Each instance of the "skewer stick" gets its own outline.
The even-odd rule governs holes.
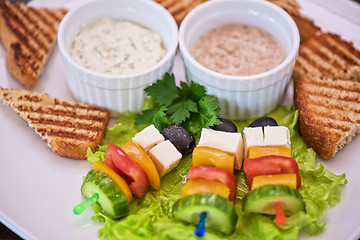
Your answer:
[[[274,204],[276,212],[275,221],[276,224],[279,225],[283,225],[286,221],[286,217],[283,210],[281,206],[281,203],[279,202],[275,202]]]
[[[206,232],[205,231],[205,222],[207,214],[207,212],[203,212],[200,214],[200,218],[197,226],[194,232],[198,237],[200,237],[204,236]]]
[[[99,199],[99,194],[97,193],[96,192],[93,196],[87,199],[73,208],[73,210],[74,214],[78,215],[82,213],[88,206],[95,202]]]

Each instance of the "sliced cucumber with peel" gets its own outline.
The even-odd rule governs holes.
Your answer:
[[[92,196],[97,193],[99,196],[97,201],[108,216],[114,219],[119,218],[129,213],[129,206],[128,201],[124,194],[113,180],[109,177],[104,172],[93,169],[89,171],[85,178],[81,188],[81,194],[87,198],[93,197]]]
[[[173,216],[177,219],[194,224],[198,224],[201,212],[206,212],[207,214],[205,223],[205,227],[220,231],[225,234],[231,234],[233,231],[237,222],[237,215],[233,203],[226,199],[216,194],[210,193],[201,193],[188,196],[178,200],[174,205],[173,210]]]
[[[244,204],[244,211],[273,215],[277,214],[274,205],[276,202],[280,202],[285,215],[289,216],[300,211],[304,211],[304,202],[302,197],[298,190],[290,188],[289,186],[281,185],[266,185],[259,188],[252,190],[247,197]]]

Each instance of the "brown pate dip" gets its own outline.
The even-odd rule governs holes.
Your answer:
[[[196,42],[191,54],[195,59],[197,61],[205,67],[219,73],[237,76],[248,76],[262,73],[272,69],[280,64],[285,58],[285,54],[283,49],[276,38],[266,31],[258,27],[241,24],[232,24],[215,28],[201,36]]]

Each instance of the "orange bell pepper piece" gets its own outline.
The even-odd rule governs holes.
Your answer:
[[[100,162],[96,161],[94,161],[93,166],[95,170],[102,171],[107,174],[107,176],[111,178],[117,185],[124,194],[128,201],[128,203],[131,203],[133,199],[132,194],[128,185],[124,179],[108,166]]]
[[[297,179],[296,174],[277,174],[275,175],[264,175],[256,176],[254,177],[252,182],[251,189],[249,190],[253,190],[257,188],[261,187],[265,185],[286,185],[294,189],[296,189],[297,185]]]
[[[215,167],[224,169],[232,173],[233,173],[234,166],[235,156],[218,149],[207,147],[195,147],[192,154],[192,165],[195,166],[213,166]]]
[[[204,179],[189,179],[183,187],[182,190],[182,197],[187,197],[185,196],[201,193],[214,193],[219,195],[227,199],[229,199],[230,193],[230,189],[225,185],[224,184],[217,181],[213,181]]]
[[[283,148],[267,146],[253,146],[248,148],[248,158],[256,158],[264,156],[273,155],[277,155],[287,157],[291,157],[291,148]]]
[[[132,141],[130,140],[121,147],[121,148],[125,153],[128,157],[129,157],[135,162],[144,170],[147,175],[149,179],[150,187],[151,185],[154,189],[159,190],[160,188],[160,177],[157,169],[154,163],[148,155],[137,145]]]

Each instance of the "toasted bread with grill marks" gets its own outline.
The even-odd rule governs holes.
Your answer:
[[[296,74],[304,74],[308,76],[316,76],[321,78],[344,79],[351,79],[355,81],[360,81],[360,51],[354,47],[352,42],[345,41],[338,35],[330,33],[321,33],[320,35],[311,38],[300,45],[299,51],[299,55],[296,62],[294,70]]]
[[[42,72],[56,41],[58,27],[67,10],[63,9],[53,9],[41,8],[37,9],[32,7],[27,6],[22,3],[11,4],[7,1],[0,1],[0,38],[7,52],[6,59],[6,63],[9,71],[25,88],[30,89],[39,81],[38,77]]]
[[[313,20],[306,17],[299,13],[293,12],[289,12],[290,15],[296,24],[298,28],[300,36],[300,42],[302,43],[313,37],[314,37],[319,34],[320,34],[321,30],[318,26],[315,25]]]
[[[295,0],[268,0],[268,1],[273,3],[284,9],[292,18],[296,24],[299,30],[300,37],[300,41],[303,42],[314,36],[319,33],[320,33],[321,29],[317,26],[315,25],[313,20],[301,14],[300,11],[301,7],[299,3]]]
[[[154,1],[160,4],[168,10],[173,16],[175,20],[178,25],[179,26],[186,15],[194,8],[200,4],[207,1],[208,0],[180,0],[182,1],[176,0],[156,0]]]
[[[277,5],[282,8],[289,13],[295,13],[300,14],[300,11],[301,7],[299,3],[295,0],[266,0],[273,3]]]
[[[326,78],[320,78],[316,76],[310,77],[303,75],[297,75],[295,78],[295,106],[299,112],[299,126],[301,135],[307,144],[313,148],[323,158],[328,159],[332,157],[358,134],[360,133],[360,82],[350,80],[346,80]]]
[[[90,105],[78,104],[60,100],[56,98],[54,100],[49,94],[40,94],[35,92],[31,92],[27,90],[11,89],[6,89],[0,88],[0,96],[5,104],[13,108],[28,125],[36,131],[53,151],[58,154],[65,157],[77,159],[85,159],[87,148],[90,147],[92,151],[96,151],[103,137],[109,118],[109,111],[99,107]]]

